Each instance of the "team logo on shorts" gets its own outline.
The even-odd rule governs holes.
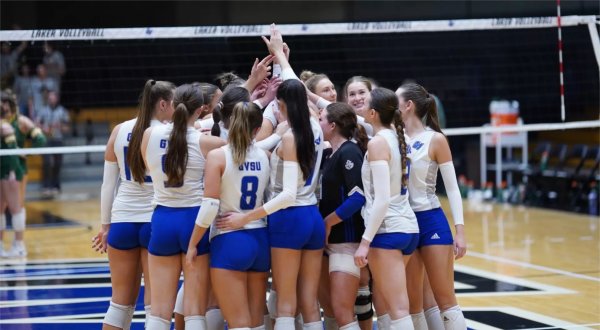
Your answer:
[[[348,170],[350,170],[354,167],[354,163],[352,161],[348,160],[347,161],[345,164],[345,168]]]

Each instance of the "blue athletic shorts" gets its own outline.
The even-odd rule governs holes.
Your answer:
[[[413,253],[417,246],[419,237],[419,234],[415,233],[385,233],[383,234],[376,234],[373,240],[370,245],[371,247],[384,249],[395,250],[401,250],[404,255],[409,255]]]
[[[109,231],[107,241],[111,247],[120,250],[128,250],[140,247],[147,249],[149,244],[151,233],[151,222],[119,222],[117,223],[111,223]]]
[[[420,234],[418,247],[433,245],[453,245],[453,236],[447,219],[442,209],[440,208],[430,210],[415,212],[417,218]]]
[[[323,219],[316,205],[304,206],[290,207],[278,211],[268,216],[268,230],[271,247],[278,248],[285,248],[299,250],[314,250],[323,249],[325,245],[325,227]]]
[[[186,253],[190,238],[195,225],[195,221],[200,208],[199,206],[193,207],[174,208],[158,205],[155,209],[152,216],[151,225],[152,231],[148,249],[151,254],[158,256],[169,256]],[[197,247],[198,251],[198,255],[207,254],[209,251],[209,231],[207,230]]]
[[[218,235],[212,238],[210,245],[210,268],[219,268],[236,271],[263,272],[268,272],[270,269],[270,248],[267,228],[256,228],[258,229],[240,230]]]

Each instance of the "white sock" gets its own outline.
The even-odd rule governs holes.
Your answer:
[[[302,314],[298,314],[295,318],[295,324],[294,322],[295,330],[304,330],[303,323],[304,325],[303,318]]]
[[[290,330],[295,328],[294,324],[295,322],[295,318],[293,317],[277,317],[276,320],[274,330]]]
[[[229,330],[249,330],[252,328],[229,328]],[[187,329],[187,326],[186,327]]]
[[[145,316],[145,323],[144,327],[147,328],[148,324],[149,317],[151,314],[151,305],[146,305],[144,306]]]
[[[426,319],[423,310],[419,313],[410,315],[414,326],[415,330],[428,330],[428,327]]]
[[[304,323],[303,326],[303,330],[323,330],[323,323],[320,321],[315,321],[317,322]]]
[[[207,329],[206,320],[204,316],[196,315],[192,316],[188,316],[184,317],[185,324],[185,328],[187,329],[200,330],[205,330]]]
[[[428,329],[431,330],[445,330],[444,326],[440,311],[438,307],[439,306],[434,306],[424,312],[427,323]]]
[[[360,325],[359,327],[358,321],[353,321],[355,322],[350,323],[339,328],[341,330],[360,330]]]
[[[23,207],[21,210],[14,214],[12,214],[12,224],[13,230],[17,232],[22,231],[24,231],[26,227],[25,210]]]
[[[222,313],[220,309],[212,309],[206,312],[206,314],[205,319],[206,317],[207,330],[223,330],[225,325],[225,322]]]
[[[412,320],[410,315],[407,316],[400,319],[394,320],[391,321],[390,328],[392,330],[414,330],[414,328]]]
[[[331,317],[324,316],[324,329],[327,330],[338,330],[339,328],[338,326],[335,318]]]
[[[445,330],[466,330],[466,322],[463,315],[462,311],[458,305],[456,305],[441,313],[443,320]]]
[[[384,330],[388,330],[390,329],[391,321],[389,314],[383,314],[385,315],[378,316],[377,319],[377,325],[378,329]]]
[[[150,315],[148,319],[148,323],[146,329],[149,330],[170,330],[171,322],[168,320],[166,320],[156,316]]]
[[[252,330],[265,330],[265,326],[263,323],[263,325],[249,329]]]

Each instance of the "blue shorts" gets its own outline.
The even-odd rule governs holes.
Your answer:
[[[151,233],[151,222],[120,222],[116,223],[111,223],[107,239],[108,244],[113,248],[120,250],[128,250],[140,247],[147,249],[149,244]]]
[[[382,234],[376,234],[370,245],[371,247],[384,249],[395,250],[401,250],[404,255],[409,255],[413,253],[417,246],[419,238],[419,234],[415,233],[386,233]]]
[[[190,238],[195,225],[195,221],[200,208],[199,206],[193,207],[174,208],[158,205],[155,209],[152,216],[151,225],[152,231],[148,249],[152,255],[161,256],[169,256],[186,253]],[[197,246],[198,255],[206,254],[209,252],[208,229],[205,234]]]
[[[220,268],[234,271],[251,272],[268,272],[270,269],[270,248],[267,228],[256,228],[258,229],[240,230],[218,235],[212,238],[210,245],[210,268]]]
[[[304,206],[290,207],[278,211],[268,216],[268,230],[271,247],[278,248],[283,248],[299,250],[314,250],[323,249],[325,245],[325,225],[322,217],[316,205]]]
[[[442,209],[440,208],[430,210],[415,212],[417,218],[420,234],[418,247],[433,245],[453,245],[453,236],[447,219]]]

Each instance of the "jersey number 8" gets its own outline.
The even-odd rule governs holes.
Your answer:
[[[243,176],[241,182],[241,187],[240,210],[251,210],[255,208],[257,199],[258,184],[259,182],[258,177],[254,176]]]

